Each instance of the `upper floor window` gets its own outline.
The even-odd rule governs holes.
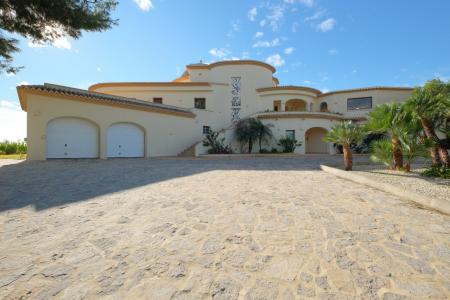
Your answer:
[[[163,102],[163,98],[159,97],[157,98],[153,98],[153,102],[156,103],[162,104]]]
[[[286,137],[292,140],[295,140],[295,130],[286,130]]]
[[[197,109],[206,109],[206,99],[204,98],[195,98],[194,101],[194,107]]]
[[[326,102],[322,102],[320,105],[320,112],[328,112],[328,106]]]
[[[363,97],[359,98],[351,98],[347,99],[347,109],[348,111],[353,110],[360,110],[371,109],[372,107],[372,97]]]
[[[211,129],[210,130],[210,126],[203,126],[203,134],[209,134]]]

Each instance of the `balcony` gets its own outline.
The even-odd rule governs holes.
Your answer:
[[[346,119],[342,115],[337,113],[323,112],[298,111],[267,111],[258,113],[257,118],[263,119],[267,119],[290,118],[313,119],[319,119],[338,120],[342,120]]]

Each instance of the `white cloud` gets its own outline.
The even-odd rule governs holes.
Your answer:
[[[304,79],[303,84],[311,85],[313,82],[309,80],[305,80]]]
[[[239,22],[237,21],[232,22],[231,24],[233,31],[239,31],[240,27],[239,26]]]
[[[57,36],[58,37],[52,39],[49,43],[38,41],[29,40],[27,44],[30,48],[42,48],[46,47],[50,44],[57,48],[70,50],[72,47],[70,42],[63,29],[59,27],[56,27],[46,26],[44,31],[45,31],[44,35],[46,35],[49,37],[53,36]]]
[[[283,1],[289,4],[292,4],[299,3],[309,7],[313,6],[315,4],[315,0],[285,0]]]
[[[267,20],[269,24],[269,25],[272,29],[274,31],[278,30],[280,26],[284,19],[284,13],[285,7],[283,6],[277,6],[272,8],[271,9],[271,13],[267,16]]]
[[[285,49],[284,52],[285,54],[289,54],[288,55],[293,53],[295,49],[293,48],[295,47],[289,47]]]
[[[228,55],[232,54],[230,53],[232,52],[225,48],[214,48],[210,50],[209,49],[209,54],[219,59],[225,59]]]
[[[260,21],[259,25],[262,27],[263,27],[267,24],[267,20],[265,19],[264,19]]]
[[[337,49],[329,49],[328,52],[330,55],[334,55],[338,53]]]
[[[136,3],[140,10],[144,11],[148,11],[154,7],[152,1],[150,0],[132,0]]]
[[[325,12],[324,10],[320,10],[316,12],[311,16],[305,18],[304,21],[305,22],[313,21],[319,19]]]
[[[29,85],[31,84],[27,81],[20,81],[22,82],[18,83],[19,87],[21,85]]]
[[[276,67],[280,67],[284,65],[285,64],[285,60],[278,54],[274,54],[274,55],[269,56],[266,60],[267,63]]]
[[[249,21],[254,21],[256,20],[257,12],[257,8],[255,7],[251,9],[248,13],[248,18],[251,20]]]
[[[16,75],[16,74],[9,72],[10,73],[6,72],[5,75],[7,77],[12,77]]]
[[[280,43],[280,39],[278,38],[276,38],[271,41],[258,41],[254,44],[253,45],[254,48],[261,48],[259,47],[265,48],[278,46]]]
[[[53,46],[57,48],[70,50],[71,48],[71,44],[66,37],[63,36],[58,38],[53,41]]]
[[[332,30],[335,26],[336,22],[334,18],[329,18],[319,24],[317,27],[318,30],[324,32],[326,32]]]
[[[100,72],[98,73],[102,72],[102,71],[101,67],[97,67],[97,72]]]
[[[12,141],[23,140],[26,136],[26,113],[21,110],[19,103],[6,100],[0,100],[0,118],[2,121],[2,126],[0,126],[0,142],[6,139]]]
[[[243,54],[242,55],[241,58],[244,59],[249,59],[250,57],[250,56],[249,52],[245,51],[241,53]]]
[[[264,34],[263,32],[256,32],[255,37],[256,38],[262,37]]]

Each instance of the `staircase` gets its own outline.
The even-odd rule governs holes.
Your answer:
[[[203,137],[201,140],[196,142],[177,155],[180,157],[194,157],[196,156],[195,149],[198,144],[203,142]],[[232,124],[218,131],[219,134],[224,134],[229,130],[234,130],[235,124]],[[253,118],[251,117],[255,117],[260,113],[255,113],[241,119]]]
[[[198,143],[199,142],[197,142],[193,144],[177,155],[180,157],[195,157],[195,148]]]

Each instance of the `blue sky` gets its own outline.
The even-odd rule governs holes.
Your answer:
[[[15,64],[26,66],[16,76],[0,75],[0,119],[4,125],[0,126],[0,139],[8,138],[13,139],[25,136],[24,114],[20,112],[15,87],[20,84],[40,84],[47,82],[85,88],[96,82],[115,81],[170,81],[182,73],[186,64],[197,62],[201,59],[206,62],[228,59],[254,59],[268,62],[277,67],[277,75],[282,85],[302,85],[314,87],[323,91],[379,85],[400,86],[413,86],[423,84],[426,80],[437,77],[448,80],[450,76],[450,1],[444,0],[417,1],[405,0],[340,1],[330,0],[281,0],[261,1],[239,0],[121,0],[114,14],[119,20],[119,25],[108,31],[100,33],[84,33],[81,39],[62,38],[49,45],[38,45],[22,38],[20,44],[21,52],[15,55]]]

